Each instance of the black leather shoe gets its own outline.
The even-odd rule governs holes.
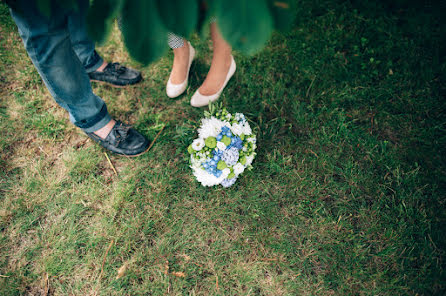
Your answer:
[[[117,120],[116,123],[108,135],[105,139],[100,138],[100,137],[93,133],[86,133],[90,138],[97,142],[102,146],[107,149],[117,154],[129,156],[137,156],[142,154],[147,151],[150,141],[137,131],[129,126]]]
[[[118,63],[108,63],[108,64],[101,73],[101,71],[95,71],[88,74],[91,81],[97,81],[106,82],[119,87],[135,84],[141,81],[142,79],[141,73],[139,71],[123,66]]]

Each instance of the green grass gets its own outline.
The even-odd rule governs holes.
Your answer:
[[[192,39],[200,56],[192,68],[188,93],[176,100],[168,99],[164,90],[172,60],[172,53],[149,67],[142,67],[128,58],[116,28],[107,44],[97,50],[108,60],[120,61],[142,70],[145,80],[137,86],[120,90],[101,84],[93,84],[94,92],[106,100],[110,112],[117,118],[133,124],[152,140],[164,125],[163,131],[150,152],[135,159],[109,155],[118,173],[117,177],[101,149],[69,123],[67,114],[54,103],[28,58],[5,5],[0,6],[0,241],[0,295],[143,295],[442,295],[446,292],[444,227],[446,133],[445,70],[445,29],[440,6],[372,1],[298,1],[297,19],[292,31],[285,34],[276,33],[263,51],[250,58],[235,53],[238,70],[221,97],[229,111],[247,114],[258,136],[258,154],[252,171],[246,172],[233,188],[203,188],[194,179],[189,168],[186,148],[194,138],[203,110],[189,106],[190,97],[204,79],[211,57],[209,40]],[[116,279],[118,269],[125,264],[126,270],[121,278]]]

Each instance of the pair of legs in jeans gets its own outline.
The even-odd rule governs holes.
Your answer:
[[[106,105],[103,100],[94,94],[91,87],[89,73],[96,73],[102,70],[107,65],[95,50],[95,44],[87,37],[85,19],[89,4],[89,0],[77,0],[77,8],[70,8],[60,5],[61,1],[51,1],[51,17],[44,16],[37,7],[36,1],[16,0],[11,10],[11,14],[17,26],[25,47],[32,61],[54,99],[58,104],[69,112],[70,120],[95,140],[107,148],[117,153],[130,155],[139,154],[144,147],[138,147],[134,140],[129,150],[125,147],[116,151],[107,143],[103,143],[115,126],[115,122],[108,113]],[[116,143],[115,138],[121,138],[129,136],[129,127],[125,127],[111,135],[112,145],[125,145],[125,143]],[[131,151],[134,147],[138,151]]]
[[[27,51],[34,64],[51,94],[58,104],[69,112],[70,120],[96,141],[112,151],[120,154],[133,155],[141,153],[141,149],[146,148],[148,142],[143,136],[126,126],[116,125],[108,112],[104,101],[92,92],[90,78],[95,79],[102,76],[96,73],[104,69],[112,72],[110,76],[123,71],[114,64],[109,67],[95,51],[94,43],[86,36],[85,19],[89,4],[89,0],[78,0],[76,9],[70,8],[60,5],[61,1],[51,1],[51,17],[47,17],[40,12],[35,1],[15,0],[11,13],[17,25]],[[211,68],[205,81],[193,97],[191,104],[199,93],[201,102],[191,105],[200,106],[206,105],[211,101],[217,99],[235,69],[235,63],[231,54],[231,47],[223,40],[214,21],[211,25],[211,34],[214,45],[214,53]],[[186,80],[192,60],[190,53],[192,47],[184,40],[180,40],[182,44],[173,49],[175,56],[171,76],[173,84]]]

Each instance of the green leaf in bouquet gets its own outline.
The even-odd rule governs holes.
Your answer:
[[[197,0],[157,0],[156,2],[160,18],[163,23],[167,29],[176,34],[187,38],[193,31],[196,27],[198,18],[198,4]]]
[[[122,0],[94,0],[91,4],[88,11],[87,18],[87,31],[90,37],[96,42],[101,44],[105,42],[106,38],[111,30],[112,25],[114,20],[121,8]]]
[[[225,162],[221,160],[217,163],[217,169],[222,170],[226,168],[227,168],[227,166]]]
[[[130,55],[138,61],[146,65],[161,57],[167,49],[167,35],[168,31],[163,24],[158,14],[155,1],[147,0],[136,1],[134,0],[124,0],[122,11],[122,29],[124,37],[124,41]]]
[[[295,1],[289,0],[268,0],[268,4],[273,17],[275,30],[283,31],[287,31],[291,29],[295,16]]]
[[[194,154],[194,150],[192,146],[193,145],[189,145],[187,149],[188,153],[190,154]]]
[[[258,0],[254,1],[242,0],[215,0],[215,14],[217,19],[217,23],[223,36],[232,46],[235,50],[239,50],[247,54],[253,54],[263,48],[265,44],[269,39],[273,30],[273,20],[266,0]]]
[[[210,102],[208,106],[209,112],[205,111],[205,114],[209,114],[209,117],[214,116],[216,116],[217,112],[218,112],[223,109],[222,105],[223,106],[222,102]]]

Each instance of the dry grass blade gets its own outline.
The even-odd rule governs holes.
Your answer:
[[[185,273],[183,272],[172,272],[169,274],[177,277],[181,277],[183,278],[185,277]]]
[[[169,272],[169,264],[168,260],[165,261],[164,270],[164,274],[166,274],[166,276]]]
[[[126,263],[124,263],[118,270],[118,275],[117,273],[116,279],[118,279],[124,276],[127,269],[128,264]]]
[[[47,296],[49,292],[49,280],[48,273],[46,273],[45,283],[44,296]]]
[[[116,170],[109,157],[107,153],[105,151],[104,154],[106,157],[108,162],[116,175],[118,176],[117,170]]]
[[[151,149],[157,139],[163,130],[165,126],[163,126],[159,132],[157,134],[154,139],[149,146],[149,149],[148,147],[147,152]]]
[[[100,273],[98,279],[98,283],[101,280],[102,276],[105,263],[107,256],[114,242],[114,240],[112,240],[109,245],[104,255],[104,256],[101,267]]]
[[[219,285],[218,276],[216,273],[216,286],[215,287],[217,292],[219,289]]]
[[[105,263],[107,256],[114,242],[114,240],[112,239],[104,255],[104,257],[102,263],[100,272],[97,280],[97,284],[99,284],[102,276]],[[100,285],[98,285],[95,291],[94,291],[93,295],[97,295],[98,290],[99,286]]]

